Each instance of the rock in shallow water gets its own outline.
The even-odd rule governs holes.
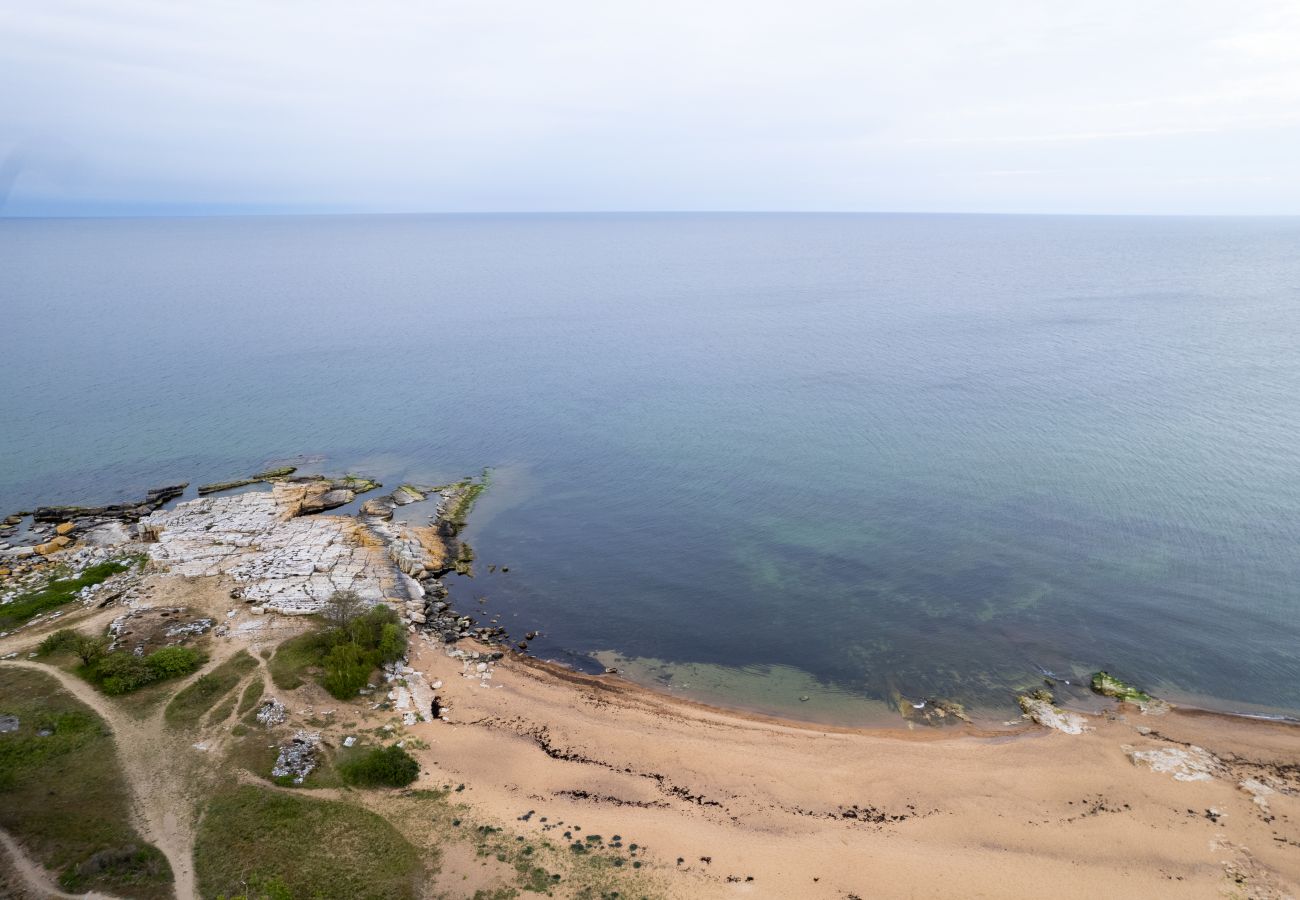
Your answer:
[[[1020,707],[1025,715],[1036,723],[1069,734],[1080,734],[1090,729],[1085,718],[1078,714],[1065,711],[1055,706],[1048,700],[1041,697],[1029,696],[1020,696],[1018,700]]]

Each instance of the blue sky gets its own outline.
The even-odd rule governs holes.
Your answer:
[[[1300,4],[1291,0],[1069,2],[805,0],[798,2],[663,0],[652,2],[295,2],[178,3],[149,0],[0,0],[0,191],[5,215],[235,212],[784,209],[1121,213],[1300,213]]]

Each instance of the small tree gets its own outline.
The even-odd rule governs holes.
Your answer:
[[[323,615],[328,622],[338,628],[344,629],[348,627],[356,617],[360,614],[363,604],[361,597],[355,591],[347,590],[338,590],[331,594],[323,610]]]
[[[72,643],[72,649],[84,666],[89,666],[103,658],[107,651],[109,644],[109,639],[105,636],[92,636],[78,635]]]

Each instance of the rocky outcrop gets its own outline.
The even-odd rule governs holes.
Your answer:
[[[357,495],[373,490],[380,486],[378,482],[368,478],[350,475],[337,479],[313,476],[292,479],[276,486],[285,488],[279,496],[291,505],[291,515],[307,515],[326,511],[343,506],[355,500]]]
[[[157,513],[142,523],[157,535],[157,541],[146,546],[151,557],[173,575],[224,575],[235,581],[241,599],[286,614],[317,612],[335,590],[353,590],[369,603],[406,595],[381,544],[353,519],[333,516],[296,516],[302,500],[302,486],[278,482],[272,490],[200,498]]]
[[[154,488],[148,492],[143,500],[136,502],[91,507],[81,506],[57,506],[39,507],[32,513],[35,523],[61,523],[79,519],[118,519],[126,521],[135,521],[147,516],[174,498],[181,496],[189,483]]]
[[[200,496],[233,489],[263,482],[271,482],[285,478],[293,474],[297,468],[293,466],[285,466],[267,470],[245,478],[229,481],[206,484],[198,487],[197,491]]]

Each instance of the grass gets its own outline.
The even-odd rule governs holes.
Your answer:
[[[192,683],[179,692],[166,707],[164,718],[170,726],[181,728],[191,728],[197,726],[204,713],[211,709],[220,699],[233,690],[246,674],[257,667],[257,661],[243,649],[209,672],[201,675]]]
[[[456,790],[450,783],[440,790],[412,789],[387,794],[383,813],[412,841],[422,848],[428,860],[438,860],[449,841],[466,842],[480,861],[494,860],[506,866],[478,896],[487,898],[524,897],[543,895],[587,898],[663,896],[655,875],[641,864],[642,847],[618,834],[606,841],[598,835],[576,837],[581,850],[575,850],[569,837],[558,843],[545,834],[523,834],[492,824],[475,822],[473,809],[454,801]]]
[[[275,655],[269,660],[268,667],[273,683],[278,689],[286,691],[295,689],[302,686],[313,668],[319,668],[321,661],[321,655],[318,651],[318,640],[316,631],[292,638],[281,643],[276,650]]]
[[[219,725],[228,719],[234,711],[238,697],[232,693],[228,697],[212,710],[211,714],[207,717],[206,724],[209,726]]]
[[[55,679],[38,672],[0,668],[0,712],[19,716],[20,730],[0,735],[0,824],[46,867],[58,873],[59,885],[67,892],[99,891],[146,900],[171,896],[172,874],[164,856],[130,826],[130,799],[109,729],[93,712],[62,690]]]
[[[250,682],[244,691],[239,701],[238,708],[238,713],[241,717],[255,708],[262,697],[264,692],[264,683],[261,678],[256,678]]]
[[[20,595],[10,602],[0,606],[0,630],[9,630],[41,613],[66,604],[81,590],[89,586],[100,584],[112,576],[126,571],[137,561],[133,558],[120,560],[111,560],[88,567],[79,575],[73,578],[54,579],[43,589]]]
[[[344,897],[368,900],[420,897],[424,874],[420,853],[385,819],[369,811],[341,802],[315,799],[251,786],[243,786],[213,797],[199,826],[193,857],[201,895],[207,897],[244,895],[248,884],[278,884],[285,896],[297,898]]]
[[[420,769],[419,764],[405,749],[394,744],[387,747],[376,747],[355,751],[344,758],[337,766],[343,781],[350,785],[365,787],[403,787],[410,784],[418,778]]]

